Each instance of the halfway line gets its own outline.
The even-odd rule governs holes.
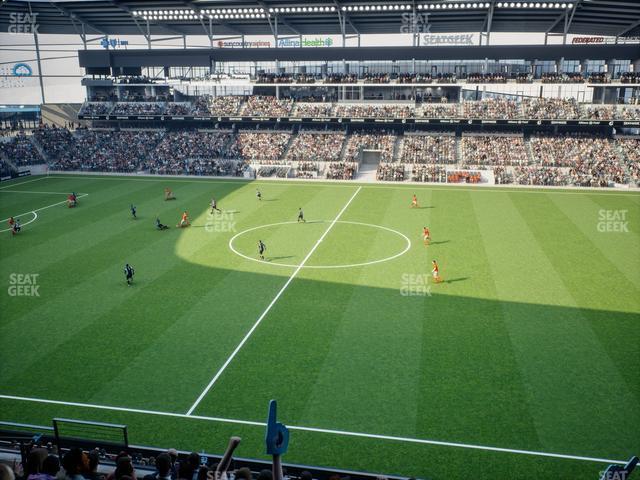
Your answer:
[[[308,260],[348,207],[359,192],[362,187],[358,187],[356,191],[333,220],[329,226],[315,244],[306,256],[294,271],[287,281],[276,295],[245,336],[228,358],[196,400],[186,413],[187,416],[191,415],[219,378],[236,355],[268,313],[280,297],[300,271]]]

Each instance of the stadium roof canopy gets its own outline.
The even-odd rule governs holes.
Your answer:
[[[420,14],[418,28],[421,33],[462,32],[543,32],[553,34],[571,33],[585,35],[640,36],[640,0],[568,0],[564,1],[432,0],[204,0],[89,0],[77,1],[55,0],[5,0],[0,8],[0,28],[6,32],[15,21],[15,13],[37,13],[38,33],[56,34],[63,33],[114,35],[226,35],[296,35],[400,33],[411,13]]]

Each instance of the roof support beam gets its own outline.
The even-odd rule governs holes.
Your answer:
[[[621,36],[627,33],[637,27],[640,26],[640,20],[637,21],[629,25],[622,30],[616,34],[616,38],[617,37]]]
[[[111,0],[110,3],[120,9],[128,13],[138,28],[145,37],[150,37],[147,39],[148,43],[151,37],[150,24],[149,20],[146,20],[146,32],[141,28],[137,19],[132,10],[127,6],[122,4],[117,0]],[[162,22],[154,21],[153,23],[160,26],[169,32],[182,36],[185,33]]]
[[[51,0],[49,0],[49,4],[59,11],[61,13],[67,16],[71,21],[75,29],[75,21],[77,21],[83,25],[89,27],[95,31],[104,35],[108,35],[105,31],[91,23],[83,19],[76,14],[70,11],[66,8]],[[29,2],[29,8],[31,12],[31,6]]]
[[[189,8],[195,11],[199,14],[203,14],[201,7],[192,0],[183,0],[183,4]],[[244,32],[243,32],[232,27],[226,22],[222,20],[218,19],[217,22],[218,23],[226,28],[232,32],[236,33],[240,36],[244,36]],[[210,44],[213,44],[213,39],[210,37]],[[200,19],[200,23],[202,24],[202,19]],[[210,21],[212,19],[209,17]],[[211,28],[211,32],[213,31]],[[205,30],[206,32],[206,27]]]
[[[43,82],[43,74],[42,70],[41,61],[40,51],[38,37],[37,28],[33,28],[33,32],[37,63],[38,71],[38,76],[41,94],[41,103],[44,104],[45,102],[45,94]],[[29,12],[30,17],[33,18],[33,14],[31,6],[31,2],[28,2]]]
[[[352,22],[349,15],[344,11],[342,9],[342,5],[337,1],[339,0],[333,0],[333,2],[337,10],[339,19],[342,18],[342,22],[346,25],[347,22],[353,30],[352,34],[353,33],[357,33],[356,34],[360,35],[359,31]],[[346,32],[343,28],[343,32],[346,33]]]
[[[559,15],[552,24],[545,32],[545,43],[546,45],[547,35],[551,33],[554,28],[562,21],[564,20],[563,35],[563,44],[566,44],[566,36],[568,32],[572,22],[575,14],[582,0],[575,0],[574,4],[570,11],[565,9],[560,16]]]
[[[480,32],[480,39],[479,44],[482,45],[482,40],[484,36],[485,39],[485,45],[489,45],[490,41],[490,37],[492,29],[492,24],[495,5],[495,0],[491,0],[491,3],[484,20],[482,28]]]

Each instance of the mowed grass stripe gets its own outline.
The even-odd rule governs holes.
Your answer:
[[[616,367],[602,347],[563,279],[562,264],[555,264],[547,256],[543,246],[515,204],[503,204],[502,215],[510,221],[490,223],[491,209],[494,205],[488,198],[477,196],[474,203],[488,254],[498,294],[505,299],[516,299],[526,294],[532,303],[502,301],[504,314],[518,362],[526,382],[529,409],[534,419],[539,438],[544,449],[594,453],[606,446],[607,452],[622,452],[628,445],[629,437],[609,427],[624,421],[630,395]],[[574,245],[573,233],[564,222],[556,222],[553,207],[543,196],[516,199],[527,203],[529,208],[547,212],[547,223],[543,227],[538,221],[531,226],[548,234],[558,235],[570,245]],[[500,239],[519,238],[519,243],[509,250]],[[610,394],[613,387],[617,394]],[[564,250],[569,256],[571,250]]]
[[[112,269],[115,265],[120,272],[123,266],[122,260],[135,264],[134,258],[138,251],[168,238],[176,238],[177,232],[157,232],[154,227],[153,218],[145,217],[133,220],[127,210],[113,207],[113,202],[117,201],[122,202],[122,197],[110,198],[96,204],[85,204],[83,213],[84,221],[75,219],[77,223],[75,231],[71,226],[64,228],[64,235],[48,243],[44,242],[39,246],[20,245],[21,254],[5,259],[0,268],[1,272],[7,272],[38,273],[41,293],[40,298],[16,298],[7,303],[8,317],[14,321],[8,325],[11,329],[24,321],[20,318],[35,309],[48,309],[47,302],[56,301],[59,295],[64,295],[79,284],[89,281],[89,288],[94,288],[89,279],[107,269]],[[112,281],[113,285],[123,280],[121,274],[113,274]],[[70,300],[66,308],[73,306],[74,301]],[[43,231],[40,236],[47,237],[47,232]],[[46,315],[39,320],[46,323]],[[190,192],[195,197],[199,192]]]
[[[270,311],[264,322],[256,329],[246,345],[236,356],[208,395],[202,401],[195,413],[199,415],[203,412],[220,411],[220,409],[212,406],[221,403],[227,408],[239,409],[247,402],[255,401],[259,397],[261,385],[269,379],[260,377],[256,381],[253,376],[255,371],[270,363],[265,363],[264,358],[290,358],[296,358],[288,352],[295,347],[295,342],[288,341],[281,347],[281,341],[284,337],[280,335],[273,336],[272,323],[280,311],[287,311],[287,322],[309,322],[308,311],[315,311],[315,305],[309,303],[309,296],[306,288],[302,298],[297,293],[297,285],[302,281],[297,277],[282,295]],[[334,218],[355,192],[342,190],[327,197],[326,189],[319,192],[320,197],[312,199],[315,211],[305,210],[307,219],[320,218]],[[299,316],[297,310],[292,311],[280,306],[288,298],[296,298],[296,305],[306,310],[307,314]],[[301,358],[290,366],[293,375],[300,369],[308,373],[306,359]],[[301,332],[297,337],[298,343],[314,342],[308,331],[309,325],[306,325],[307,333]],[[250,387],[253,395],[244,395],[234,392],[236,388],[242,389]],[[310,227],[317,231],[314,224],[293,225],[303,232]],[[259,347],[262,338],[267,342],[268,347],[265,351]],[[237,402],[228,403],[227,398],[237,398]],[[251,407],[243,413],[256,412],[255,408]],[[291,237],[290,241],[293,245],[298,237]],[[256,359],[253,352],[259,352],[260,358]],[[322,232],[328,228],[328,224],[323,224]],[[298,385],[290,384],[290,388],[298,389]],[[267,307],[269,301],[264,301],[263,309]],[[218,369],[212,368],[211,377]],[[245,357],[251,358],[246,362],[242,362]],[[292,227],[285,224],[284,228],[290,229]],[[271,251],[278,247],[271,245]],[[243,378],[242,382],[238,382],[238,378]]]
[[[166,394],[162,404],[165,409],[184,411],[201,391],[212,372],[221,365],[264,309],[265,302],[276,294],[282,283],[281,278],[219,268],[215,269],[185,263],[180,265],[180,271],[173,270],[167,273],[166,288],[170,289],[175,278],[188,279],[187,283],[206,286],[204,290],[187,295],[186,301],[174,312],[174,322],[164,334],[146,347],[111,383],[115,388],[128,384],[127,379],[136,372],[152,369],[160,364],[166,364],[160,371],[168,374],[145,380],[135,389],[140,391],[138,398],[143,400],[173,377],[177,375],[176,383],[179,387],[169,402]],[[188,258],[195,261],[207,257],[230,257],[236,264],[245,261],[227,251],[225,233],[208,232],[189,228],[181,234],[185,237],[191,237],[191,244],[199,246],[190,251]],[[118,399],[108,385],[96,395],[94,401],[105,401],[103,394]],[[319,193],[314,194],[310,190],[307,201],[313,201]],[[190,267],[201,273],[195,277],[189,274]],[[179,365],[168,365],[175,358],[181,358]],[[190,375],[179,375],[186,370],[190,371]],[[252,203],[253,208],[259,208],[258,204]],[[190,346],[185,352],[185,345]]]
[[[564,225],[564,230],[561,236],[554,235],[545,227],[532,230],[542,248],[561,276],[564,284],[582,310],[581,314],[586,319],[593,330],[599,332],[597,338],[614,363],[619,366],[618,373],[626,379],[625,392],[632,392],[635,398],[631,401],[640,417],[640,362],[629,363],[629,358],[640,358],[640,342],[628,342],[630,336],[640,337],[640,291],[628,276],[638,275],[623,268],[628,275],[623,274],[618,268],[626,255],[632,263],[631,257],[640,255],[639,234],[632,231],[625,233],[598,233],[590,237],[572,221],[573,215],[567,215],[563,210],[550,208],[556,203],[545,196],[538,200],[546,212],[545,217],[551,228],[556,225]],[[537,224],[540,218],[529,204],[518,199],[515,203],[529,224]],[[568,261],[566,248],[587,261],[577,263]],[[605,253],[610,249],[620,252],[620,262],[613,263]],[[625,205],[617,200],[612,204],[600,205],[608,210],[616,210]],[[608,247],[607,240],[617,240],[621,237],[626,240],[624,247],[618,242]],[[608,294],[601,295],[603,288]]]
[[[527,408],[523,380],[516,361],[493,280],[478,218],[473,205],[474,195],[468,192],[434,192],[431,228],[433,241],[425,254],[425,263],[437,258],[445,283],[454,279],[453,283],[431,284],[432,297],[425,299],[426,316],[423,337],[420,388],[420,418],[417,434],[422,437],[435,438],[447,437],[471,442],[536,449],[539,444],[531,416]],[[501,193],[490,196],[496,212],[501,210],[500,199]]]
[[[417,379],[419,375],[420,343],[422,324],[422,301],[401,296],[400,292],[402,273],[409,270],[405,256],[390,262],[338,271],[327,270],[307,272],[306,279],[325,283],[346,297],[342,310],[334,313],[340,319],[331,335],[321,340],[330,345],[311,387],[304,391],[307,401],[299,422],[308,425],[330,425],[338,429],[408,433],[414,433],[417,413]],[[361,221],[396,227],[390,220],[409,214],[406,193],[395,191],[374,192],[370,190],[361,193],[345,216],[346,221]],[[355,250],[363,251],[370,258],[379,258],[389,255],[390,237],[385,231],[361,227],[360,231],[349,228],[350,239],[334,233],[319,250],[316,261],[326,263],[330,260],[333,252]],[[323,321],[323,313],[314,311],[314,322]],[[378,220],[366,218],[376,211]]]
[[[140,224],[146,223],[147,228],[153,229],[155,215],[162,206],[160,196],[155,194],[155,189],[149,185],[137,186],[133,189],[126,188],[121,184],[109,184],[110,188],[96,191],[80,199],[78,207],[70,209],[63,205],[48,210],[39,215],[38,222],[31,225],[27,235],[20,238],[24,249],[31,249],[29,255],[43,265],[48,261],[58,260],[64,255],[72,255],[78,246],[88,246],[93,242],[112,234],[114,229],[122,229],[131,226],[129,208],[130,202],[143,203],[140,213]],[[18,256],[24,250],[16,249],[10,253]],[[50,255],[52,250],[58,253],[54,256]],[[75,185],[81,188],[85,185]],[[9,254],[6,259],[12,259]],[[21,262],[20,258],[15,262]]]
[[[151,278],[150,269],[143,266],[142,259],[146,259],[149,266],[167,268],[172,264],[161,261],[158,252],[172,251],[177,232],[155,232],[152,222],[144,226],[136,221],[115,214],[117,220],[110,219],[122,231],[108,228],[102,223],[93,226],[105,234],[102,241],[94,244],[84,243],[85,248],[80,250],[64,249],[73,253],[70,260],[64,258],[41,270],[39,279],[41,298],[14,298],[6,302],[5,311],[17,311],[5,318],[13,320],[2,327],[4,336],[14,339],[3,353],[7,357],[2,373],[6,375],[19,374],[17,365],[33,363],[36,370],[41,369],[41,358],[45,358],[48,352],[75,335],[78,329],[94,324],[102,314],[109,311],[134,292],[126,291],[122,273],[122,265],[129,260],[137,267],[141,267],[137,277],[138,282]],[[31,268],[32,257],[26,256],[25,261],[26,271],[38,271],[36,260]],[[25,351],[21,349],[26,343],[33,347]],[[191,191],[191,195],[202,195],[196,191]],[[131,257],[140,259],[140,263],[135,262]],[[19,314],[20,306],[25,311]],[[94,212],[95,216],[99,217],[99,212]],[[138,321],[145,320],[143,315]]]
[[[0,192],[0,220],[4,220],[0,225],[0,229],[5,229],[9,227],[5,220],[12,216],[20,219],[21,223],[23,224],[32,219],[30,212],[66,200],[66,195],[50,193],[46,194],[30,193],[13,193],[8,190],[4,190]]]
[[[592,241],[592,237],[582,232],[563,211],[556,207],[554,202],[547,196],[539,196],[535,200],[521,196],[517,197],[511,196],[512,201],[529,227],[530,231],[554,266],[562,275],[566,286],[580,307],[617,311],[633,311],[640,312],[640,290],[620,272],[615,264],[609,260]],[[576,263],[567,252],[585,261]],[[599,295],[606,286],[608,295]],[[633,251],[626,250],[629,256],[633,256]]]
[[[606,279],[596,281],[591,269],[588,276],[595,279],[587,281],[591,298],[598,299],[602,291],[609,293],[612,289],[618,293],[609,295],[610,301],[605,308],[630,313],[624,314],[616,313],[612,315],[609,311],[602,309],[584,309],[583,314],[589,319],[592,328],[625,379],[628,387],[634,394],[640,404],[640,362],[629,362],[629,359],[640,358],[640,342],[629,341],[629,337],[637,336],[640,307],[640,300],[627,286],[630,282],[637,290],[640,285],[640,208],[627,198],[598,198],[589,196],[573,201],[561,201],[554,195],[548,196],[566,216],[616,269],[623,275],[626,282],[620,286],[620,275],[609,275]],[[607,212],[617,212],[625,209],[628,231],[598,231],[598,223],[602,221],[600,213],[601,209]],[[573,277],[569,285],[575,285],[576,295],[583,295],[584,283]],[[587,265],[595,271],[601,268],[598,259],[589,255]],[[616,223],[624,220],[611,220]],[[605,213],[605,219],[610,214]]]

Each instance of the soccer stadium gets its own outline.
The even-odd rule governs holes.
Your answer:
[[[3,0],[0,11],[0,480],[234,480],[639,479],[640,433],[640,1],[629,0]]]

